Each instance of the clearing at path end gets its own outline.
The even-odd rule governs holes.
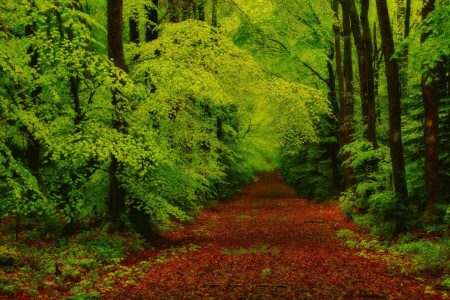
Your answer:
[[[258,182],[245,188],[240,194],[229,200],[206,210],[191,224],[167,234],[171,249],[163,251],[163,258],[152,264],[145,276],[123,291],[118,298],[143,299],[306,299],[378,299],[443,299],[438,292],[433,295],[425,293],[426,286],[406,277],[393,273],[380,259],[363,257],[358,250],[346,247],[335,235],[338,230],[354,226],[341,214],[335,204],[315,204],[300,198],[279,179],[276,173],[263,174]]]

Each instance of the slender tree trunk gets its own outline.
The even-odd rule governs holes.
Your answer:
[[[146,213],[132,205],[129,208],[129,218],[131,222],[134,226],[137,233],[144,237],[150,237],[152,233],[151,229],[151,225],[149,223],[150,217]],[[158,19],[157,10],[153,9],[147,8],[147,17],[152,24],[151,25],[150,29],[146,30],[146,38],[147,42],[151,41],[157,38],[157,32],[153,29],[156,27]],[[139,30],[138,23],[132,18],[130,18],[130,42],[137,44],[139,44]],[[153,1],[153,5],[157,5],[157,1]]]
[[[65,216],[69,218],[69,220],[64,226],[61,233],[63,238],[67,238],[72,234],[74,225],[75,218],[73,213],[75,210],[74,204],[71,199],[70,194],[71,190],[76,187],[73,186],[76,180],[76,170],[70,168],[69,172],[72,183],[64,183],[61,188],[62,192],[62,197],[65,201],[66,208],[71,212]],[[70,91],[72,95],[74,107],[75,117],[73,122],[74,124],[74,132],[78,133],[80,130],[79,126],[82,120],[82,115],[80,99],[79,92],[79,78],[77,70],[71,70],[71,75],[69,79]],[[74,32],[71,25],[67,31],[67,34],[69,41],[73,42],[75,37]],[[62,19],[57,12],[60,33],[61,39],[64,39],[64,33],[62,23]],[[75,1],[70,8],[82,11],[82,9],[78,1]],[[73,65],[71,64],[68,66],[73,67]]]
[[[179,2],[178,0],[169,0],[169,10],[168,8],[169,18],[170,22],[175,23],[179,23],[180,21]]]
[[[339,13],[338,4],[339,4],[338,0],[333,0],[333,8],[335,16],[337,22],[333,26],[335,40],[336,66],[336,70],[338,82],[339,99],[340,113],[340,121],[344,120],[343,115],[346,111],[346,103],[344,99],[345,88],[344,83],[344,76],[342,68],[342,56],[341,51],[340,34]]]
[[[113,60],[115,66],[121,69],[125,72],[129,72],[125,62],[123,44],[123,0],[107,0],[107,24],[108,32],[107,36],[108,42],[108,52],[109,58]],[[111,155],[110,174],[109,196],[108,203],[108,212],[114,223],[119,222],[120,215],[125,212],[125,202],[126,192],[120,180],[120,176],[123,172],[123,167],[115,155]],[[113,118],[113,128],[121,132],[125,132],[127,124],[117,113]],[[120,97],[118,90],[114,90],[113,92],[112,105],[119,111],[123,110],[122,105],[123,100]]]
[[[421,81],[422,95],[423,102],[425,113],[424,131],[425,153],[425,168],[426,188],[427,202],[423,218],[424,223],[432,223],[435,218],[435,214],[434,205],[439,202],[440,194],[438,148],[439,111],[439,97],[437,89],[437,81],[434,74],[436,70],[433,69],[422,75]],[[435,9],[435,0],[425,0],[422,12],[422,21]],[[421,44],[426,41],[428,34],[422,34],[421,39]],[[427,82],[431,77],[431,82],[427,83]]]
[[[348,9],[350,14],[351,24],[351,28],[357,52],[359,72],[360,91],[362,110],[363,123],[365,127],[365,135],[367,138],[368,107],[367,77],[366,68],[366,57],[364,41],[361,37],[361,29],[359,19],[354,1],[355,0],[344,0]]]
[[[183,9],[182,16],[183,20],[191,19],[194,18],[194,5],[195,7],[193,0],[184,0],[183,5]]]
[[[137,45],[139,44],[139,24],[137,20],[137,15],[135,16],[131,16],[129,19],[129,28],[130,42]],[[136,55],[131,58],[132,61],[135,61],[139,59],[139,55]]]
[[[385,71],[387,79],[387,83],[389,104],[389,130],[390,150],[393,173],[393,178],[395,191],[401,200],[405,200],[408,194],[405,173],[405,167],[403,153],[401,126],[401,106],[400,97],[401,99],[400,87],[399,68],[396,60],[392,58],[394,51],[394,46],[392,30],[390,24],[389,14],[386,0],[376,0],[382,43],[382,49],[385,59]]]
[[[44,183],[43,176],[41,172],[41,160],[40,156],[41,146],[40,141],[36,139],[34,135],[26,129],[26,133],[28,134],[28,145],[26,151],[26,156],[29,169],[31,173],[36,179],[40,188],[44,190]],[[32,46],[30,46],[27,51],[27,53],[30,57],[29,66],[34,69],[39,73],[38,66],[39,55],[36,49]],[[32,89],[30,96],[31,96],[31,103],[25,105],[38,105],[38,98],[42,92],[42,86],[37,86]],[[35,24],[31,24],[33,25],[28,25],[25,29],[25,36],[32,36],[35,32]]]
[[[197,6],[198,12],[198,20],[205,22],[204,21],[206,20],[205,15],[205,6],[204,8],[205,2],[200,3],[202,4],[198,4],[198,8]]]
[[[107,24],[108,32],[107,36],[108,44],[108,52],[109,58],[113,60],[115,66],[121,69],[125,72],[128,72],[128,69],[126,65],[124,56],[123,39],[123,0],[107,0]]]
[[[342,145],[349,145],[352,141],[352,136],[354,132],[353,127],[354,100],[353,95],[353,89],[352,50],[351,34],[350,21],[349,8],[345,0],[342,5],[343,17],[344,52],[344,63],[343,67],[344,71],[345,85],[344,101],[345,105],[341,109],[341,113]],[[347,166],[344,169],[346,188],[352,187],[355,183],[353,176],[353,169]],[[341,156],[343,161],[347,160],[351,155],[348,151]]]
[[[410,24],[411,0],[406,0],[406,6],[405,4],[405,0],[396,0],[397,10],[397,22],[400,29],[402,24],[404,24],[404,33],[399,30],[398,35],[398,40],[401,41],[409,36]],[[401,92],[402,97],[406,97],[407,95],[408,78],[407,74],[408,66],[408,46],[406,49],[400,53],[398,61],[400,70]]]
[[[327,64],[328,76],[327,85],[329,90],[328,97],[332,105],[334,115],[337,116],[339,112],[339,106],[337,101],[336,86],[336,80],[332,63],[333,59],[334,61],[335,50],[333,45],[331,45],[330,50],[330,52],[328,56]]]
[[[346,141],[345,136],[345,126],[344,126],[346,118],[347,106],[346,100],[344,97],[345,89],[344,76],[342,66],[341,41],[340,37],[341,35],[340,31],[339,12],[339,0],[333,0],[332,6],[336,20],[333,26],[334,35],[335,41],[335,60],[338,85],[339,110],[336,115],[339,120],[339,126],[338,133],[337,137],[340,145],[344,146]],[[349,173],[346,169],[350,167],[343,167],[343,171],[345,178],[346,186],[350,178],[347,178]]]
[[[214,27],[218,27],[217,10],[217,0],[212,0],[212,26]]]
[[[374,75],[372,42],[370,29],[369,24],[368,16],[369,6],[369,0],[362,0],[361,5],[361,22],[363,34],[363,38],[365,55],[366,86],[367,100],[367,111],[368,115],[367,126],[367,133],[368,141],[372,144],[374,148],[377,148],[376,133],[376,112]]]
[[[332,133],[336,138],[337,141],[339,141],[339,125],[336,119],[339,115],[339,104],[337,103],[336,86],[336,80],[333,67],[332,62],[334,58],[335,50],[333,45],[331,45],[330,53],[329,53],[327,62],[328,78],[327,84],[329,89],[328,97],[332,105],[333,110],[333,114],[336,118],[332,117],[328,118],[328,122],[329,122],[332,129]],[[329,143],[328,152],[331,159],[331,165],[333,177],[333,186],[335,191],[341,190],[341,181],[339,169],[340,164],[338,159],[338,155],[340,148],[338,143]]]
[[[222,142],[224,137],[223,124],[223,105],[221,108],[221,112],[219,116],[217,116],[217,136],[218,140]],[[217,0],[212,0],[212,26],[214,27],[218,27],[217,12]]]
[[[374,55],[373,59],[374,81],[374,94],[375,100],[379,93],[379,82],[380,66],[382,62],[383,58],[383,56],[380,52],[381,49],[378,48],[377,37],[377,29],[376,22],[374,22],[373,29],[373,51]],[[381,103],[377,102],[375,103],[376,107],[376,122],[381,125],[381,113],[380,104]]]
[[[408,84],[408,62],[409,50],[409,46],[406,46],[405,50],[401,53],[401,59],[403,66],[403,72],[402,91],[402,95],[403,97],[407,96]],[[411,4],[411,0],[406,0],[405,19],[405,24],[404,39],[408,38],[409,36],[410,30],[410,26]]]
[[[146,8],[147,23],[146,30],[146,41],[149,42],[154,40],[158,38],[158,33],[155,28],[159,21],[158,17],[158,13],[157,9],[158,5],[158,0],[152,0],[153,5],[155,8],[152,8],[148,6]]]
[[[374,52],[373,58],[373,62],[372,62],[374,73],[374,93],[375,97],[378,96],[379,76],[378,54],[377,32],[376,21],[375,23],[374,21],[373,28],[373,54]]]
[[[139,43],[139,25],[135,17],[133,16],[129,18],[129,26],[130,42],[137,44]]]

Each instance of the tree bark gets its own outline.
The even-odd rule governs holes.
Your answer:
[[[337,136],[339,143],[341,146],[345,145],[345,140],[344,136],[345,132],[345,128],[344,124],[345,122],[347,109],[346,105],[346,101],[344,97],[345,89],[344,76],[342,66],[341,42],[340,37],[339,8],[339,0],[333,0],[332,7],[336,19],[333,25],[334,36],[335,40],[335,61],[337,77],[338,85],[338,96],[339,110],[335,113],[339,120],[339,127]],[[348,172],[345,170],[349,167],[344,166],[343,169],[346,185],[348,180],[347,176]]]
[[[146,9],[147,22],[146,31],[146,41],[149,42],[154,40],[158,38],[158,33],[155,29],[157,25],[159,20],[158,17],[158,13],[157,9],[158,5],[158,0],[152,0],[153,5],[155,8],[152,8],[147,6]]]
[[[375,91],[373,59],[373,49],[368,17],[369,5],[369,0],[362,0],[361,5],[361,22],[363,34],[363,38],[365,55],[365,67],[366,75],[367,111],[368,115],[367,124],[367,137],[369,142],[372,143],[374,149],[378,148],[377,147],[376,134],[376,114]]]
[[[183,5],[182,14],[183,21],[188,19],[192,19],[194,16],[194,5],[195,7],[193,0],[183,0],[185,1],[181,4]]]
[[[217,0],[212,0],[212,23],[211,23],[213,27],[218,27],[217,10]]]
[[[333,9],[335,17],[337,21],[333,26],[334,35],[335,41],[335,54],[336,70],[338,82],[338,89],[340,112],[340,118],[341,122],[344,119],[342,115],[346,111],[345,107],[346,102],[344,100],[345,87],[344,84],[344,76],[342,68],[342,58],[341,49],[340,34],[339,15],[338,0],[333,0]]]
[[[362,110],[363,123],[365,127],[365,136],[367,137],[368,106],[367,95],[368,97],[367,88],[366,62],[365,51],[365,46],[363,41],[361,37],[361,28],[354,0],[344,0],[347,7],[350,15],[351,25],[351,30],[353,34],[354,42],[356,47],[358,60],[359,77],[360,87],[360,91]]]
[[[175,23],[179,23],[180,21],[179,2],[178,0],[169,0],[169,9],[168,7],[169,18],[170,22]]]
[[[400,87],[399,68],[396,60],[392,58],[394,51],[394,46],[392,30],[390,24],[389,14],[386,0],[376,0],[376,3],[382,41],[382,49],[385,60],[385,70],[387,81],[389,108],[389,130],[390,150],[393,173],[393,177],[395,192],[401,200],[405,200],[408,194],[405,173],[405,167],[403,153],[401,126],[401,106],[400,97],[401,99]]]
[[[398,39],[402,40],[405,39],[409,36],[410,28],[411,1],[412,0],[406,0],[406,6],[403,8],[404,0],[397,0],[397,6],[399,7],[398,20],[398,25],[404,23],[404,31],[403,36]],[[408,45],[399,55],[400,74],[401,86],[401,93],[402,97],[407,97],[408,81]],[[404,17],[404,20],[401,18]]]
[[[336,85],[336,78],[335,76],[333,67],[332,62],[334,60],[335,50],[333,45],[331,43],[331,47],[327,62],[328,77],[327,84],[329,90],[328,97],[332,105],[333,111],[334,116],[338,116],[339,110],[339,106],[337,102]]]
[[[436,70],[432,69],[422,75],[421,82],[422,96],[425,113],[424,132],[425,154],[425,167],[426,189],[427,201],[423,219],[424,223],[432,223],[435,219],[435,212],[434,205],[439,202],[440,196],[439,170],[438,149],[439,110],[439,97],[437,89],[437,81],[434,74]],[[435,9],[435,0],[426,0],[422,10],[422,21]],[[421,35],[421,43],[425,42],[429,33]],[[427,84],[429,78],[433,79]]]
[[[108,52],[109,58],[113,60],[115,66],[121,69],[125,72],[129,72],[125,62],[123,44],[123,0],[107,0],[107,26],[108,32],[107,36],[108,42]],[[110,179],[108,203],[108,213],[113,222],[119,222],[120,215],[125,212],[125,202],[126,192],[119,177],[123,172],[123,167],[115,155],[111,155],[110,174]],[[120,132],[124,132],[127,125],[125,121],[117,114],[113,118],[113,128]],[[112,105],[119,111],[123,109],[118,90],[114,90],[113,92]]]
[[[349,145],[352,141],[352,136],[354,132],[353,125],[354,102],[353,93],[354,92],[353,88],[352,51],[349,8],[345,0],[342,5],[343,17],[344,52],[344,74],[345,82],[344,105],[341,109],[341,119],[342,141],[342,145]],[[353,176],[353,169],[347,166],[344,169],[346,188],[352,187],[355,183]],[[345,161],[350,157],[350,153],[347,152],[342,155],[342,160]]]
[[[135,17],[130,17],[129,20],[129,26],[130,42],[133,43],[138,44],[139,42],[139,28],[137,20],[136,21]]]
[[[39,188],[44,189],[44,183],[43,176],[41,170],[41,159],[40,157],[41,145],[40,141],[36,139],[32,132],[30,132],[26,128],[26,132],[28,135],[28,143],[26,151],[26,155],[28,167],[31,173],[36,179],[38,183]],[[39,55],[36,49],[32,45],[28,48],[27,53],[30,57],[29,66],[34,69],[39,73],[38,66]],[[38,98],[42,92],[42,86],[37,86],[32,89],[30,96],[31,96],[31,103],[29,104],[36,106],[38,101]],[[31,24],[33,25],[28,25],[25,29],[25,35],[28,36],[35,34],[35,24]]]
[[[133,16],[129,18],[129,28],[130,42],[137,45],[138,43],[139,45],[139,25],[137,21],[134,16]],[[139,55],[135,55],[130,59],[133,61],[135,61],[139,59]]]
[[[142,236],[148,238],[152,235],[151,226],[149,222],[150,216],[141,210],[130,204],[129,209],[129,218],[131,222],[134,226],[136,232]],[[152,9],[147,7],[146,10],[148,22],[152,24],[147,24],[151,27],[147,27],[146,34],[146,41],[149,42],[157,38],[158,35],[156,31],[154,30],[157,24],[158,20],[158,15],[156,9]],[[130,40],[132,43],[139,44],[139,32],[138,23],[132,18],[130,18]],[[153,0],[153,4],[157,6],[157,1]]]
[[[205,2],[204,2],[200,4],[199,3],[197,8],[198,10],[198,20],[205,22],[204,21],[206,20],[205,15],[205,7],[204,9]]]
[[[339,169],[340,171],[338,156],[340,150],[339,143],[339,122],[335,119],[339,117],[339,104],[337,103],[336,86],[336,80],[332,63],[335,54],[335,50],[333,45],[331,45],[330,53],[329,53],[327,62],[328,78],[327,83],[329,90],[328,97],[332,105],[333,110],[333,114],[336,118],[332,117],[327,118],[330,125],[332,129],[332,134],[335,136],[338,143],[329,143],[328,152],[331,159],[331,165],[333,177],[333,186],[335,191],[341,190],[341,179]]]

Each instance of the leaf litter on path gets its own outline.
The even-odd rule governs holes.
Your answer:
[[[124,288],[115,298],[140,299],[445,299],[445,294],[438,291],[430,291],[429,287],[405,276],[396,276],[380,258],[363,256],[355,249],[348,248],[335,236],[339,229],[355,229],[354,225],[346,219],[335,203],[316,204],[300,198],[281,181],[276,173],[266,173],[255,183],[247,187],[232,199],[218,204],[211,208],[204,210],[194,223],[166,234],[168,245],[193,247],[193,251],[186,251],[162,263],[154,265],[132,285]]]

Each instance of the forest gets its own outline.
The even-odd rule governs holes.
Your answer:
[[[450,296],[450,0],[17,0],[0,0],[0,298],[13,299],[444,299]]]

